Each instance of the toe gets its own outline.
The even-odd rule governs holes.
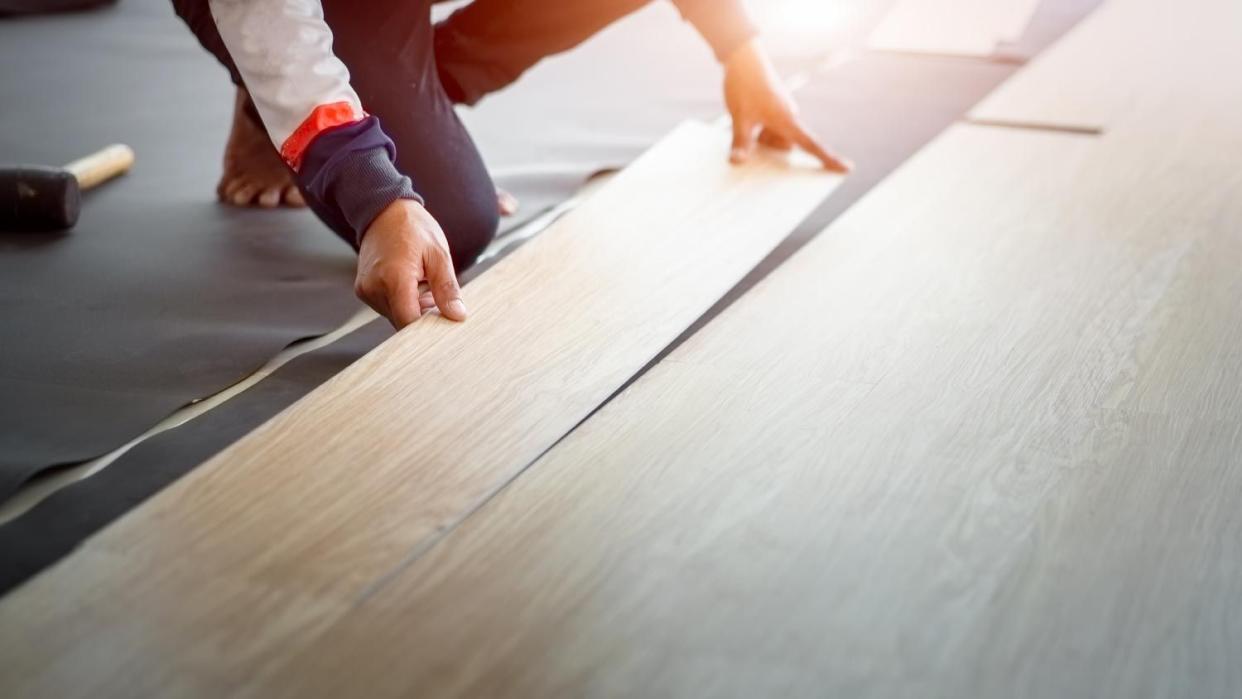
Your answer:
[[[231,192],[230,201],[234,206],[245,206],[249,205],[258,191],[259,188],[255,185],[247,182],[240,185]]]
[[[274,208],[280,204],[282,196],[282,190],[278,187],[272,187],[262,191],[257,198],[257,202],[260,207],[267,208]]]
[[[291,185],[285,189],[284,197],[284,201],[287,206],[298,208],[304,207],[306,205],[302,194],[297,187]]]
[[[518,199],[508,192],[498,188],[497,193],[498,211],[501,216],[510,216],[516,213],[519,208],[519,203]]]
[[[217,188],[217,192],[219,200],[225,202],[231,202],[233,193],[244,183],[240,178],[230,177],[228,178],[222,178]]]

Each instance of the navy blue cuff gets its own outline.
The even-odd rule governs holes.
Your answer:
[[[726,61],[734,50],[758,34],[758,30],[746,11],[740,0],[673,0],[684,18],[693,25],[709,44],[717,58],[722,63]]]
[[[297,176],[298,183],[311,196],[339,215],[353,232],[355,246],[359,246],[367,229],[380,212],[397,199],[412,199],[422,203],[422,199],[414,190],[412,181],[398,171],[395,165],[396,149],[392,141],[384,134],[376,117],[369,116],[360,121],[323,132],[314,139],[304,154]]]

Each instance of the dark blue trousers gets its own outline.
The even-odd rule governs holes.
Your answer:
[[[571,48],[624,15],[645,5],[650,0],[474,0],[438,24],[431,23],[431,0],[323,0],[324,16],[334,35],[334,52],[345,64],[365,110],[378,117],[385,132],[397,146],[397,168],[410,178],[445,232],[457,268],[468,268],[492,239],[498,226],[496,191],[476,147],[454,110],[454,104],[470,104],[509,84],[540,59]],[[245,86],[217,31],[206,0],[173,0],[174,7],[199,40],[229,71],[235,84]],[[327,225],[352,244],[354,233],[333,211],[304,191],[308,204]]]

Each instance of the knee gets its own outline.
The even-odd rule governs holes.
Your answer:
[[[499,216],[495,190],[488,190],[488,196],[474,196],[460,202],[449,211],[439,211],[429,208],[441,226],[445,234],[456,269],[460,272],[472,266],[496,236],[499,224]]]
[[[461,272],[473,265],[495,237],[499,226],[499,211],[494,189],[489,188],[486,197],[482,193],[469,197],[458,197],[451,203],[440,202],[439,206],[431,202],[427,204],[428,210],[444,232],[456,270]],[[362,231],[355,232],[336,209],[320,200],[312,192],[302,189],[303,197],[311,211],[336,234],[357,250]]]

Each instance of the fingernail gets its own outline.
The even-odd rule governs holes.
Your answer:
[[[454,300],[449,302],[448,307],[449,314],[456,317],[459,319],[465,319],[467,315],[467,310],[464,302],[459,299]]]
[[[746,160],[746,154],[744,150],[740,149],[735,149],[731,151],[730,158],[731,162],[740,164]]]

